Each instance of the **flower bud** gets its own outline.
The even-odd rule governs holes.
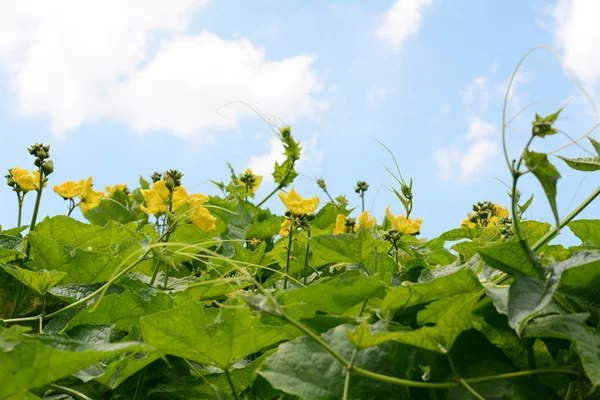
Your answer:
[[[165,179],[165,185],[168,190],[172,192],[174,190],[175,186],[175,182],[173,178],[169,175],[167,175]]]
[[[5,178],[7,179],[7,185],[14,188],[16,184],[16,182],[15,182],[10,174],[6,175],[5,174]]]
[[[158,172],[154,172],[151,176],[151,179],[154,184],[162,179],[162,174]]]
[[[39,158],[35,158],[34,163],[35,166],[37,167],[41,167],[42,165],[42,160]]]
[[[327,191],[327,187],[324,179],[322,178],[318,178],[316,181],[317,184],[322,190]]]
[[[54,165],[52,160],[50,160],[43,164],[43,169],[44,175],[48,176],[54,172]]]

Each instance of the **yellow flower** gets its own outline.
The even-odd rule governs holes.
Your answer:
[[[37,189],[38,189],[39,185],[40,174],[38,170],[30,172],[33,174],[34,180],[34,188]],[[47,187],[47,181],[46,179],[43,183],[43,188]]]
[[[24,193],[33,190],[37,187],[35,176],[31,174],[28,170],[16,167],[9,170],[14,180]],[[37,182],[39,182],[39,172],[35,171],[38,173],[37,178]]]
[[[211,215],[207,208],[203,207],[203,204],[209,200],[208,197],[202,194],[191,194],[187,200],[190,206],[190,216],[192,224],[196,226],[205,231],[216,231],[216,218]],[[181,186],[177,188],[182,188]],[[174,197],[175,199],[175,192]]]
[[[355,223],[353,224],[351,228],[347,223],[347,218],[342,214],[338,214],[336,218],[336,223],[333,232],[335,234],[340,234],[351,233],[350,229],[351,229],[355,232],[359,229],[359,225]]]
[[[280,229],[279,235],[282,237],[287,237],[289,234],[290,229],[291,225],[291,221],[289,217],[285,217],[285,219],[283,223],[281,224]]]
[[[147,214],[152,215],[157,215],[166,210],[166,206],[169,195],[169,190],[166,188],[164,180],[160,180],[153,184],[152,189],[146,189],[140,190],[148,206],[140,205],[140,209]],[[173,190],[173,200],[171,208],[172,211],[176,211],[180,206],[189,203],[188,194],[183,186],[179,186]]]
[[[464,226],[468,228],[475,228],[476,226],[476,224],[470,221],[469,218],[465,218],[467,219],[463,219],[462,223],[461,221],[461,226]]]
[[[216,231],[216,218],[211,215],[207,208],[203,207],[191,207],[190,212],[191,220],[192,224],[205,231]]]
[[[242,175],[242,177],[238,179],[238,181],[241,185],[245,187],[247,186],[249,192],[254,193],[262,183],[263,176],[255,175],[254,175],[252,171],[249,167]],[[247,179],[249,178],[253,178],[253,182],[248,182]],[[246,183],[250,183],[249,187]]]
[[[84,214],[90,210],[98,206],[101,200],[104,196],[104,192],[102,191],[97,192],[93,190],[92,185],[92,178],[91,176],[83,183],[83,188],[78,196],[80,199],[80,203],[79,203],[81,210]]]
[[[390,205],[386,209],[386,216],[390,222],[393,229],[401,233],[407,235],[419,233],[421,228],[422,223],[422,219],[418,218],[413,221],[412,219],[404,217],[403,215],[396,217],[392,214],[390,210]]]
[[[507,218],[509,215],[509,211],[507,207],[503,207],[498,204],[495,204],[492,209],[492,216],[495,217],[502,217]]]
[[[180,206],[188,203],[188,197],[189,197],[187,192],[183,186],[179,186],[174,189],[173,194],[173,198],[172,211],[173,211],[177,210]]]
[[[292,214],[298,215],[311,213],[315,211],[318,206],[320,201],[318,196],[308,199],[304,199],[294,190],[294,186],[287,195],[283,192],[279,192],[279,197],[284,204]]]
[[[67,181],[60,185],[54,185],[54,191],[61,196],[64,200],[71,199],[80,195],[83,189],[84,185],[84,181],[80,180],[79,182],[71,181]]]
[[[376,225],[376,217],[371,217],[370,219],[370,215],[369,211],[364,211],[358,218],[358,223],[366,229],[371,229],[375,227]]]
[[[141,192],[147,205],[145,207],[142,203],[139,208],[145,213],[149,215],[157,215],[165,211],[166,211],[166,203],[162,199],[157,191],[153,189],[142,189]]]
[[[123,191],[123,192],[127,190],[127,184],[117,184],[113,186],[112,187],[108,185],[106,187],[107,194],[106,195],[107,198],[112,196],[117,190]]]

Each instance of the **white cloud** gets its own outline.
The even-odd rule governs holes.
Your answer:
[[[434,0],[397,0],[392,7],[386,13],[381,24],[377,29],[376,34],[378,38],[387,42],[391,45],[394,50],[399,51],[407,38],[416,34],[420,28],[422,21],[423,13],[427,6],[431,5]]]
[[[216,113],[216,108],[233,101],[242,101],[292,122],[297,118],[311,115],[327,105],[314,98],[322,89],[312,68],[314,56],[302,55],[280,60],[268,60],[263,49],[242,38],[226,40],[208,32],[191,35],[186,34],[190,19],[199,8],[208,4],[209,0],[177,0],[166,2],[158,0],[105,1],[61,0],[47,2],[25,1],[3,3],[0,15],[0,62],[8,72],[22,115],[48,118],[55,132],[62,134],[87,122],[104,119],[123,122],[141,133],[154,130],[171,132],[182,137],[205,137],[210,131],[237,128],[241,119],[255,116],[246,106],[230,107],[224,110],[225,118]]]
[[[464,182],[471,180],[475,175],[485,164],[489,160],[498,153],[499,147],[497,143],[489,140],[476,140],[461,156],[459,165],[460,167],[460,180]]]
[[[451,179],[455,174],[456,167],[459,161],[460,161],[461,153],[456,147],[457,146],[453,146],[448,149],[444,149],[436,150],[433,154],[433,160],[437,163],[440,174],[442,179]]]
[[[387,97],[388,93],[384,88],[372,86],[368,88],[367,95],[367,100],[369,104],[373,106],[381,104],[385,99]]]
[[[499,82],[492,82],[489,76],[483,75],[474,79],[460,94],[465,105],[479,108],[482,111],[487,111],[490,105],[503,101],[510,78]],[[509,94],[509,99],[511,108],[516,109],[522,108],[526,101],[527,95],[518,91],[521,85],[530,81],[533,77],[533,73],[520,71],[516,74],[511,86],[511,90]],[[491,66],[491,71],[497,70],[496,64]]]
[[[567,65],[576,75],[590,85],[598,83],[600,76],[600,31],[598,27],[598,15],[600,15],[600,2],[596,0],[559,0],[551,12],[554,18],[555,26],[554,34],[556,40],[564,52],[564,58]]]
[[[492,136],[497,133],[496,126],[490,123],[486,122],[476,116],[471,119],[469,130],[466,135],[467,138],[477,139],[481,139],[490,136]]]

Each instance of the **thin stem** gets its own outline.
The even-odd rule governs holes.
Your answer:
[[[67,216],[69,217],[74,210],[76,206],[74,201],[71,197],[70,202],[69,208]]]
[[[599,187],[575,209],[561,221],[557,226],[552,229],[541,238],[532,246],[532,250],[536,251],[538,250],[554,238],[558,234],[560,230],[570,222],[582,211],[593,201],[600,195],[600,187]]]
[[[470,392],[476,399],[481,400],[486,400],[485,398],[478,393],[462,378],[460,378],[459,382],[460,382],[462,386]]]
[[[361,197],[361,201],[362,207],[361,209],[363,213],[365,210],[364,197],[364,193],[362,193],[360,197]]]
[[[91,398],[82,393],[71,388],[51,383],[51,384],[47,385],[60,392],[62,392],[68,394],[77,398],[81,400],[92,400]]]
[[[51,318],[67,310],[78,306],[87,302],[103,292],[113,283],[122,277],[122,276],[130,271],[141,262],[149,259],[147,256],[151,250],[148,250],[146,253],[126,268],[109,280],[102,286],[98,289],[89,295],[54,312],[45,316],[47,318]]]
[[[43,186],[44,174],[43,169],[40,165],[39,170],[39,179],[37,193],[36,200],[33,211],[32,218],[29,229],[29,233],[30,232],[34,231],[38,214],[41,198],[43,190]],[[26,259],[30,259],[29,258],[31,247],[30,242],[28,241],[26,249]]]
[[[287,184],[287,180],[291,173],[292,173],[296,160],[293,160],[288,171],[287,172],[280,184],[271,192],[260,202],[256,206],[259,207],[263,205],[266,201]]]
[[[226,369],[225,372],[227,379],[227,380],[232,391],[232,394],[235,400],[239,400],[239,398],[235,390],[235,388],[228,369]]]
[[[142,398],[142,392],[146,374],[146,367],[144,367],[139,373],[137,382],[136,389],[133,400],[137,400]]]
[[[8,319],[0,320],[0,322],[7,323],[22,322],[38,320],[39,319],[39,315],[35,315],[37,316],[26,317],[16,318],[12,318]]]
[[[308,265],[309,263],[310,243],[310,240],[307,240],[307,246],[305,255],[304,276],[304,285],[307,285]],[[311,231],[309,226],[306,227],[307,234],[307,238],[310,239],[311,235]]]
[[[22,219],[22,210],[24,195],[24,193],[22,197],[18,191],[16,191],[17,196],[18,200],[18,220],[17,227],[21,227]]]
[[[291,252],[292,242],[293,230],[293,226],[294,224],[292,220],[292,216],[290,216],[290,221],[289,236],[287,254],[285,270],[284,282],[283,287],[284,290],[287,289],[288,276],[290,263]]]

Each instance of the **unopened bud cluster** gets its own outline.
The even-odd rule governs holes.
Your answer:
[[[293,228],[298,228],[296,227],[305,228],[309,228],[310,224],[315,218],[315,214],[311,213],[307,214],[307,213],[297,215],[292,213],[288,210],[285,214],[286,217],[289,218],[292,224]]]
[[[177,187],[181,186],[181,180],[183,176],[184,175],[180,172],[176,170],[167,170],[164,174],[165,185],[170,192],[171,192]]]
[[[252,191],[257,184],[257,179],[255,175],[251,172],[245,172],[240,175],[239,180],[241,182],[245,185],[248,190]]]
[[[500,232],[502,239],[508,240],[512,238],[514,235],[514,231],[513,226],[512,219],[504,217],[501,217],[499,223],[498,228]]]
[[[368,190],[369,186],[366,181],[358,181],[356,186],[355,187],[355,193],[357,193],[362,196],[363,196],[366,191]]]
[[[151,176],[151,179],[154,184],[162,179],[162,174],[158,172],[154,172]]]
[[[54,166],[53,161],[49,159],[50,155],[50,145],[45,145],[38,143],[29,147],[28,150],[30,154],[36,157],[34,161],[34,165],[42,169],[44,175],[47,176],[54,172]]]
[[[469,221],[484,227],[488,225],[489,219],[493,214],[494,204],[490,201],[485,201],[483,202],[479,202],[473,205],[473,209],[474,213],[469,214]]]

